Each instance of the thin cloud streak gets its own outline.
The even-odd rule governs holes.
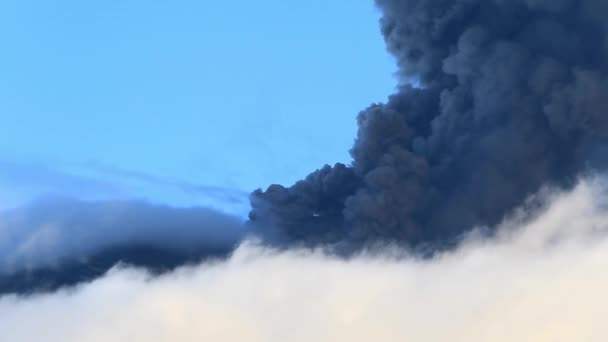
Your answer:
[[[125,169],[98,163],[86,163],[85,168],[98,173],[102,175],[116,177],[125,180],[142,182],[157,186],[173,187],[187,193],[212,197],[222,201],[233,203],[240,203],[247,201],[248,193],[240,190],[224,187],[205,185],[199,184],[177,179],[162,177],[139,171]]]

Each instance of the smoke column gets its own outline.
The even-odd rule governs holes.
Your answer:
[[[465,231],[476,226],[494,226],[509,212],[546,184],[571,187],[579,174],[588,169],[603,168],[608,160],[608,128],[607,30],[608,1],[598,0],[376,0],[377,5],[382,12],[381,28],[389,50],[398,62],[399,89],[384,104],[373,104],[358,115],[359,130],[351,151],[352,165],[325,166],[290,187],[272,185],[266,191],[258,190],[251,195],[252,210],[250,216],[253,225],[278,241],[309,244],[340,243],[348,248],[376,241],[398,241],[407,246],[438,245],[454,242]]]

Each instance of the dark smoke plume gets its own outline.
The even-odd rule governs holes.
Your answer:
[[[273,227],[276,238],[287,242],[310,243],[344,242],[357,244],[383,240],[399,241],[411,246],[429,243],[440,245],[455,240],[466,230],[476,226],[492,226],[544,185],[570,186],[581,172],[591,168],[602,168],[608,160],[608,20],[608,3],[604,0],[376,0],[382,13],[381,28],[389,50],[396,58],[400,83],[398,91],[383,104],[375,104],[358,114],[359,131],[351,152],[353,165],[325,166],[289,188],[274,184],[265,191],[258,190],[251,195],[251,221],[257,227]]]

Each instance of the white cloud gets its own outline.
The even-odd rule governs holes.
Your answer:
[[[490,240],[470,239],[457,250],[426,261],[392,257],[390,252],[362,256],[346,261],[319,252],[301,251],[278,252],[246,243],[226,262],[184,268],[159,278],[149,278],[141,271],[130,269],[116,269],[103,278],[74,290],[27,298],[5,297],[0,300],[0,341],[98,342],[105,341],[391,341],[608,341],[608,328],[604,322],[608,309],[608,209],[604,203],[606,197],[600,180],[584,181],[571,193],[550,195],[550,203],[540,214],[530,219],[524,210],[503,225],[501,235]]]

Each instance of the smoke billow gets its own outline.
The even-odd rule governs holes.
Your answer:
[[[429,243],[440,245],[452,242],[471,227],[495,225],[509,212],[546,184],[570,188],[582,170],[604,168],[608,159],[608,45],[607,31],[608,1],[597,0],[375,0],[382,13],[381,28],[389,49],[398,62],[399,89],[386,103],[372,105],[358,115],[359,130],[352,151],[352,165],[326,166],[288,188],[278,185],[252,193],[251,221],[257,227],[273,227],[273,236],[284,241],[313,244],[342,242],[351,247],[379,240],[397,241],[412,246]]]
[[[604,200],[607,193],[605,180],[585,180],[570,193],[556,193],[546,190],[533,202],[537,204],[519,209],[497,228],[497,234],[490,238],[472,234],[458,248],[423,259],[414,258],[396,248],[364,253],[349,259],[338,258],[319,250],[296,250],[278,251],[251,244],[244,244],[226,261],[187,267],[152,279],[145,271],[117,267],[100,279],[72,290],[27,297],[0,297],[0,340],[28,342],[171,341],[380,341],[603,341],[608,339],[605,317],[608,312],[608,296],[602,296],[608,284],[608,209]]]
[[[23,293],[32,291],[49,290],[93,279],[103,274],[118,263],[125,263],[147,267],[153,271],[164,271],[189,262],[197,262],[206,257],[225,257],[235,248],[244,234],[244,224],[237,218],[204,208],[175,208],[131,201],[84,202],[75,200],[38,201],[29,206],[0,213],[0,290],[0,294],[10,292]]]

